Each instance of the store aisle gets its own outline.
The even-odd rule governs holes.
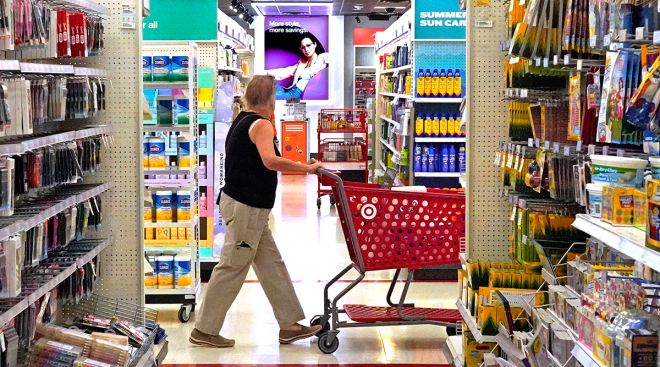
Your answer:
[[[339,333],[340,347],[333,355],[324,355],[316,348],[316,338],[283,346],[277,340],[278,328],[266,298],[252,271],[247,281],[228,315],[222,334],[237,340],[236,347],[228,349],[217,349],[194,347],[187,342],[187,338],[194,325],[194,318],[189,324],[181,324],[177,319],[178,306],[149,306],[159,310],[159,322],[168,332],[170,344],[166,365],[179,366],[243,364],[361,364],[369,363],[384,364],[447,364],[442,351],[442,345],[446,336],[443,328],[431,326],[344,329]],[[327,196],[320,212],[316,208],[316,177],[282,176],[277,201],[271,219],[274,234],[295,284],[296,290],[309,319],[322,308],[322,295],[324,283],[350,262],[335,209],[329,207]],[[409,299],[421,306],[451,308],[456,298],[456,283],[416,282],[411,288]],[[346,302],[384,305],[390,272],[371,273],[365,282],[346,297]]]

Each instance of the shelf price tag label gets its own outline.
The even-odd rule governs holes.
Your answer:
[[[570,54],[565,54],[563,58],[564,65],[569,65],[570,63]]]
[[[570,148],[567,144],[565,147],[564,145],[564,156],[569,156],[570,154]]]
[[[603,155],[608,155],[609,151],[609,147],[607,146],[603,146]]]
[[[553,58],[553,65],[558,65],[559,61],[559,55],[554,55]]]
[[[528,147],[533,147],[534,143],[534,139],[532,138],[528,138]]]
[[[660,44],[660,31],[654,31],[653,36],[653,44]]]
[[[635,30],[635,40],[643,40],[644,38],[644,27],[637,27]]]
[[[536,67],[541,66],[541,59],[540,57],[535,59],[535,65],[538,66]]]
[[[580,71],[583,69],[583,61],[582,59],[578,59],[577,62],[577,70]]]
[[[623,157],[625,152],[624,149],[617,149],[617,156],[619,157]]]
[[[514,57],[510,58],[510,59],[509,63],[513,65],[514,64],[515,64],[519,63],[520,59],[519,57]]]
[[[540,146],[540,138],[536,138],[535,140],[535,144],[536,148],[539,148]]]
[[[576,150],[579,152],[583,151],[582,150],[582,142],[581,140],[577,142],[576,146]]]
[[[588,147],[588,154],[591,155],[595,154],[595,145],[591,144]]]
[[[553,151],[554,153],[558,153],[560,148],[558,142],[554,142],[556,143],[553,143]]]
[[[544,147],[547,151],[550,147],[550,141],[545,141],[544,143]]]
[[[543,58],[543,67],[545,68],[549,67],[549,59],[547,58]]]

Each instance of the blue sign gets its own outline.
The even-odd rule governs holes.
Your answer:
[[[439,1],[419,0],[415,0],[415,39],[466,39],[466,34],[467,20],[465,11],[460,9],[458,0],[445,0]]]

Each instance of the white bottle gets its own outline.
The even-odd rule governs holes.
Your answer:
[[[200,136],[199,139],[199,149],[206,149],[207,147],[207,136],[205,131],[202,131]]]
[[[207,178],[207,174],[206,165],[204,161],[202,161],[200,162],[199,171],[199,179],[205,179]]]
[[[173,132],[170,132],[169,140],[169,144],[170,150],[172,153],[172,154],[177,155],[178,153],[178,137],[177,133]]]

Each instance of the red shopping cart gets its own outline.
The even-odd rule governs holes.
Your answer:
[[[352,263],[336,275],[324,288],[324,314],[315,316],[311,321],[311,325],[323,325],[318,341],[318,348],[325,353],[333,353],[339,347],[338,328],[428,324],[445,326],[448,335],[454,335],[460,328],[461,315],[456,309],[422,308],[404,302],[416,269],[425,267],[460,263],[459,256],[465,235],[465,198],[462,192],[438,189],[429,189],[425,192],[395,191],[381,188],[377,185],[342,181],[340,177],[326,169],[318,169],[319,179],[332,188],[349,254]],[[396,269],[386,297],[387,307],[350,304],[338,306],[338,302],[364,279],[367,271]],[[329,296],[329,288],[353,268],[360,274],[331,300]],[[392,302],[392,295],[402,269],[407,269],[408,273],[398,303]],[[339,320],[339,314],[345,314],[350,321]]]

